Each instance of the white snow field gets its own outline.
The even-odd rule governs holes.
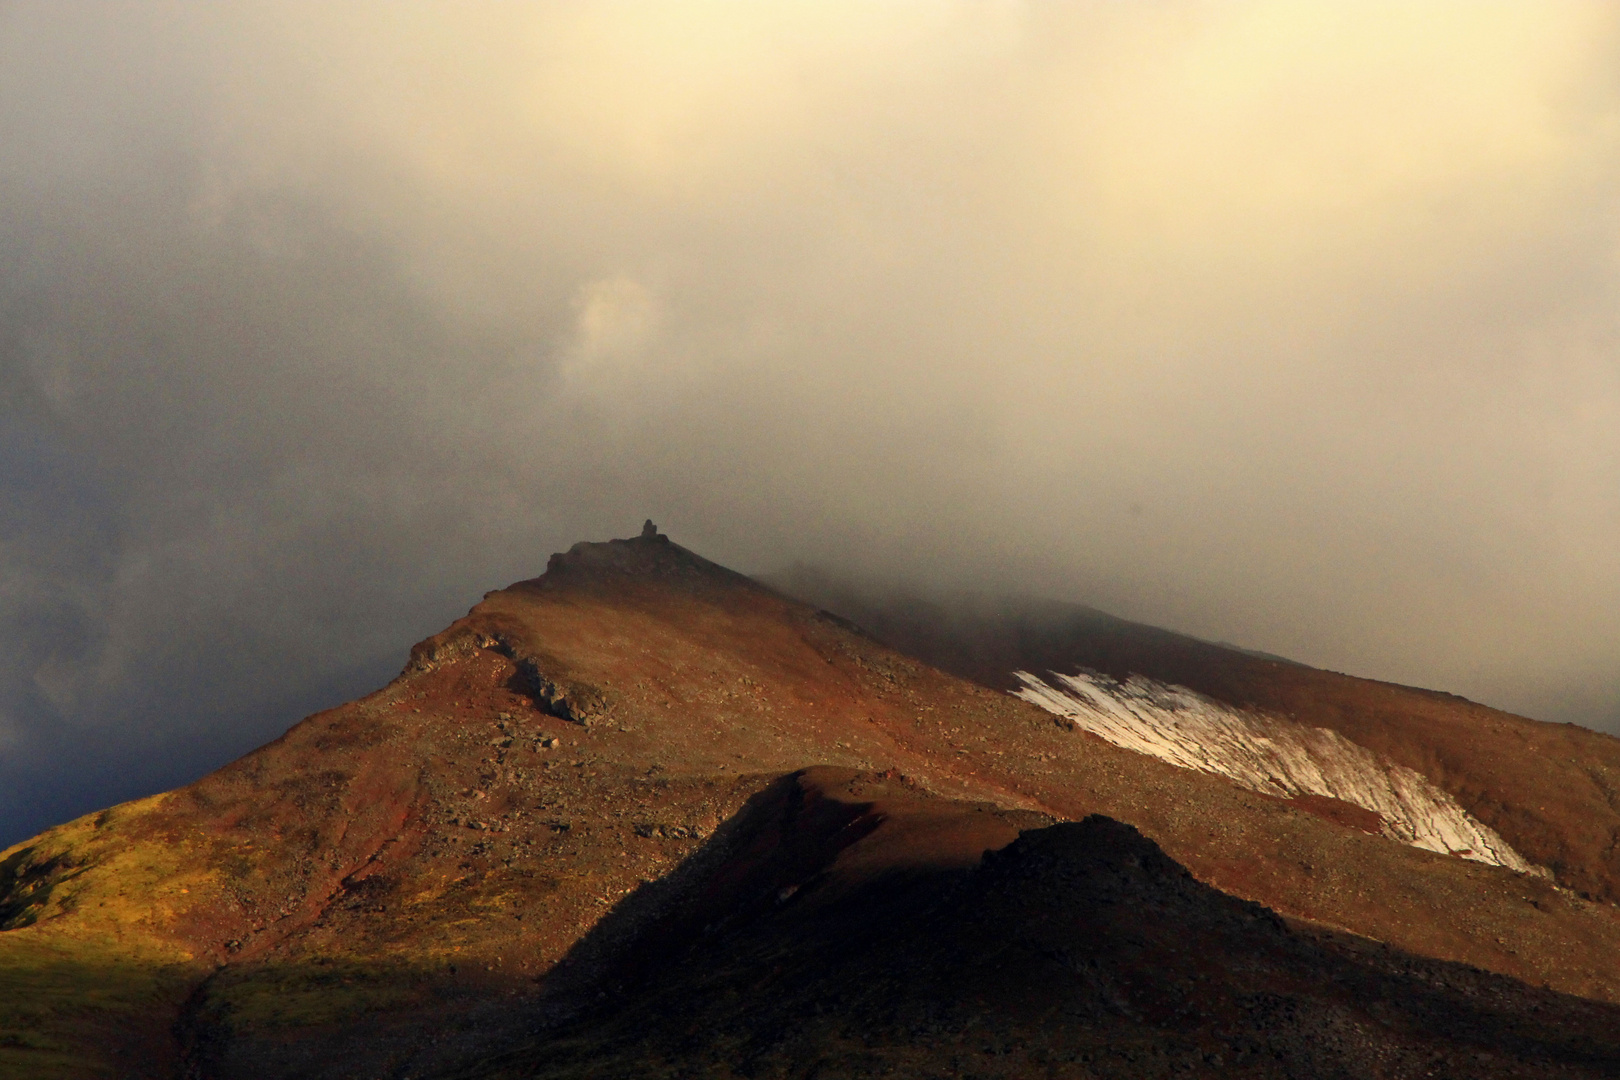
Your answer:
[[[1055,685],[1022,670],[1014,674],[1025,685],[1014,694],[1113,743],[1188,768],[1224,776],[1252,790],[1284,798],[1310,794],[1337,798],[1380,814],[1385,836],[1425,849],[1545,876],[1548,871],[1525,860],[1495,831],[1470,816],[1450,795],[1419,772],[1385,760],[1336,732],[1225,705],[1183,687],[1133,675],[1123,682],[1085,669],[1076,675],[1053,674]]]

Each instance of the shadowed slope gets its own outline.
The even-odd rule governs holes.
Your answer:
[[[719,867],[711,884],[659,941],[657,961],[638,963],[624,993],[544,1040],[444,1074],[464,1080],[529,1077],[806,1076],[1152,1077],[1178,1075],[1265,1077],[1600,1077],[1620,1072],[1620,1008],[1569,998],[1465,967],[1423,960],[1331,933],[1290,931],[1272,912],[1204,887],[1134,828],[1103,817],[1030,830],[975,868],[886,862],[901,847],[881,844],[887,821],[850,841],[849,822],[867,820],[887,793],[809,775],[749,825],[739,859]],[[753,853],[796,846],[843,852],[799,887],[785,864],[766,875]],[[912,817],[927,815],[936,834],[988,825],[983,808],[913,797]]]

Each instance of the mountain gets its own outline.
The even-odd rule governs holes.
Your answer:
[[[1595,843],[1616,812],[1590,792],[1619,760],[1615,739],[1510,717],[1442,695],[1357,681],[1059,607],[976,616],[795,599],[702,559],[649,529],[636,539],[577,545],[536,578],[487,595],[466,617],[414,648],[401,676],[372,695],[304,720],[281,738],[187,787],[90,815],[0,852],[0,1076],[219,1077],[765,1075],[1255,1075],[1620,1075],[1620,911],[1612,904],[1616,853]],[[1224,731],[1231,751],[1183,768],[1158,750]],[[1376,774],[1410,798],[1375,810],[1353,801]],[[1305,747],[1257,759],[1258,730]],[[1454,848],[1460,822],[1478,825],[1481,850]],[[1341,756],[1340,772],[1310,771],[1325,746]],[[1483,850],[1494,835],[1523,865]]]

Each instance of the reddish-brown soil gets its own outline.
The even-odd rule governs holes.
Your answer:
[[[1341,799],[1310,793],[1305,793],[1283,800],[1288,804],[1333,822],[1370,834],[1380,835],[1383,825],[1383,818],[1376,812]]]
[[[574,1021],[629,970],[660,971],[696,910],[709,926],[816,883],[819,896],[857,895],[878,877],[960,873],[1025,828],[1099,813],[1133,824],[1202,882],[1308,925],[1350,931],[1406,955],[1458,962],[1567,995],[1620,1003],[1620,912],[1539,879],[1406,847],[1377,836],[1344,807],[1295,806],[1154,761],[1060,726],[1035,707],[892,650],[848,624],[651,537],[576,547],[538,578],[489,595],[466,617],[417,647],[401,677],[373,695],[306,720],[277,741],[184,789],[68,824],[0,854],[0,981],[26,964],[121,964],[152,979],[118,1015],[119,1040],[169,1039],[191,1077],[425,1076],[510,1050],[518,1036]],[[79,1038],[99,1006],[59,978],[31,1015],[51,1024],[50,1048],[0,1042],[0,1076],[173,1075],[173,1067],[116,1065],[117,1045]],[[814,773],[810,789],[789,778],[812,766],[846,771]]]

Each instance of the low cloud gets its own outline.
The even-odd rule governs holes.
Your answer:
[[[183,779],[392,674],[408,646],[574,540],[632,533],[649,514],[683,543],[751,572],[802,562],[928,588],[1022,589],[1372,677],[1441,687],[1544,718],[1620,727],[1620,384],[1615,183],[1620,171],[1619,27],[1608,5],[990,4],[919,5],[15,4],[0,8],[0,627],[0,838]]]

